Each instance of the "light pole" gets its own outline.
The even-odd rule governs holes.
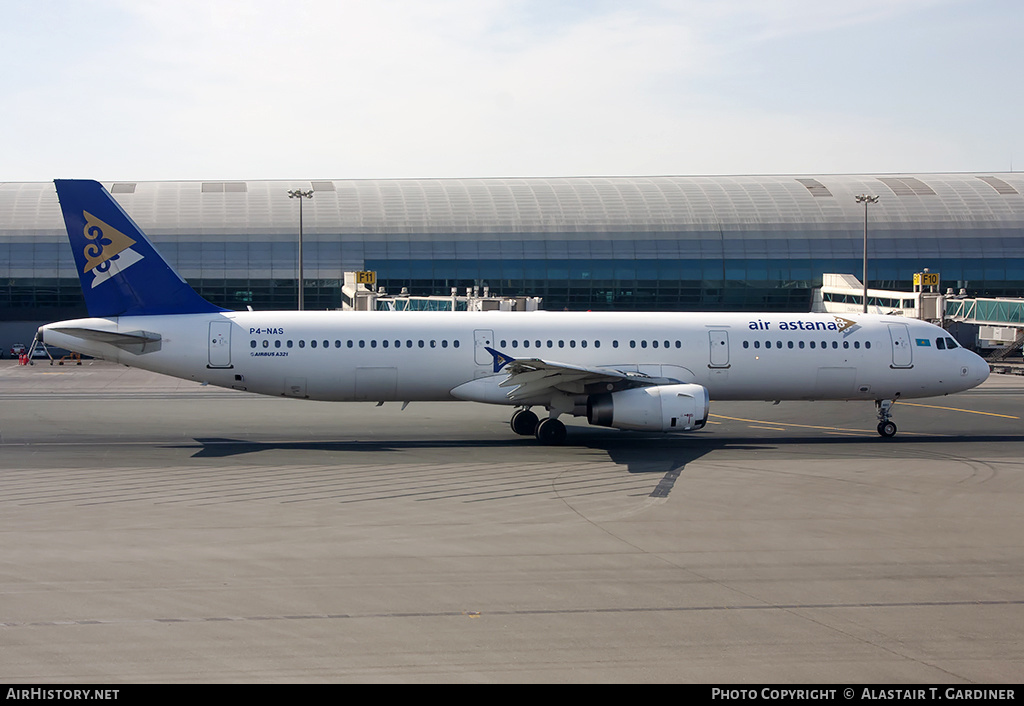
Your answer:
[[[868,282],[867,278],[868,258],[868,204],[875,203],[880,199],[877,195],[860,194],[855,197],[856,202],[864,204],[863,258],[863,271],[862,275],[863,289],[863,313],[868,314]]]
[[[302,199],[307,198],[311,199],[314,192],[311,190],[289,190],[288,193],[289,198],[299,198],[299,230],[298,253],[298,310],[302,311],[304,307],[304,283],[303,260],[303,218]]]

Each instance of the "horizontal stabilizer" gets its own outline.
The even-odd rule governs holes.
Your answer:
[[[51,327],[51,331],[87,340],[112,345],[128,352],[136,354],[150,353],[160,350],[162,338],[160,334],[147,331],[115,332],[78,327]]]

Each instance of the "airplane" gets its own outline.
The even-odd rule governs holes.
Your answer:
[[[550,446],[565,443],[568,431],[560,416],[583,417],[592,425],[634,431],[680,433],[705,428],[712,400],[874,400],[880,437],[896,435],[891,409],[896,400],[944,395],[973,388],[987,379],[990,366],[935,325],[898,316],[806,313],[455,312],[232,311],[206,301],[163,259],[146,236],[103,186],[92,180],[54,180],[90,317],[47,324],[38,330],[37,340],[87,355],[187,380],[260,394],[316,400],[402,402],[462,400],[511,406],[511,430]]]

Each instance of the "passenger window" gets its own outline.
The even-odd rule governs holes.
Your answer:
[[[278,339],[276,341],[275,339],[274,346],[276,348],[281,348],[281,341],[282,340]]]
[[[269,346],[269,340],[264,340],[263,342],[263,346],[264,348],[268,348]]]
[[[292,348],[293,346],[293,342],[292,340],[288,340],[286,345],[287,345],[288,348]]]
[[[866,349],[870,349],[871,348],[871,344],[870,341],[866,341],[864,344],[864,345]]]
[[[617,340],[613,340],[612,345],[613,348],[618,348],[618,342]]]
[[[754,343],[754,347],[755,349],[759,349],[760,347],[760,341],[755,340]]]
[[[805,342],[801,340],[801,341],[798,342],[798,346],[800,349],[804,349],[805,347]]]
[[[389,342],[386,338],[382,341],[382,345],[384,348],[388,348],[389,346]]]
[[[354,346],[354,342],[351,340],[347,340],[347,346],[348,348],[352,348]]]
[[[316,348],[317,346],[317,341],[315,340],[311,340],[310,344],[311,348]]]
[[[299,340],[299,348],[304,348],[305,346],[305,341],[303,340]]]
[[[855,341],[854,343],[854,347],[855,349],[859,349],[860,347],[860,343],[859,341]]]
[[[256,340],[251,340],[250,345],[251,348],[255,348],[257,347],[257,343]]]
[[[749,341],[744,340],[742,344],[742,346],[744,349],[748,349],[749,347]]]

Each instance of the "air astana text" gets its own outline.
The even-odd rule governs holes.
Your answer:
[[[748,328],[752,330],[760,330],[764,331],[773,330],[773,324],[780,331],[842,331],[852,326],[854,322],[837,317],[836,321],[784,321],[774,324],[769,321],[759,320],[749,322]]]

